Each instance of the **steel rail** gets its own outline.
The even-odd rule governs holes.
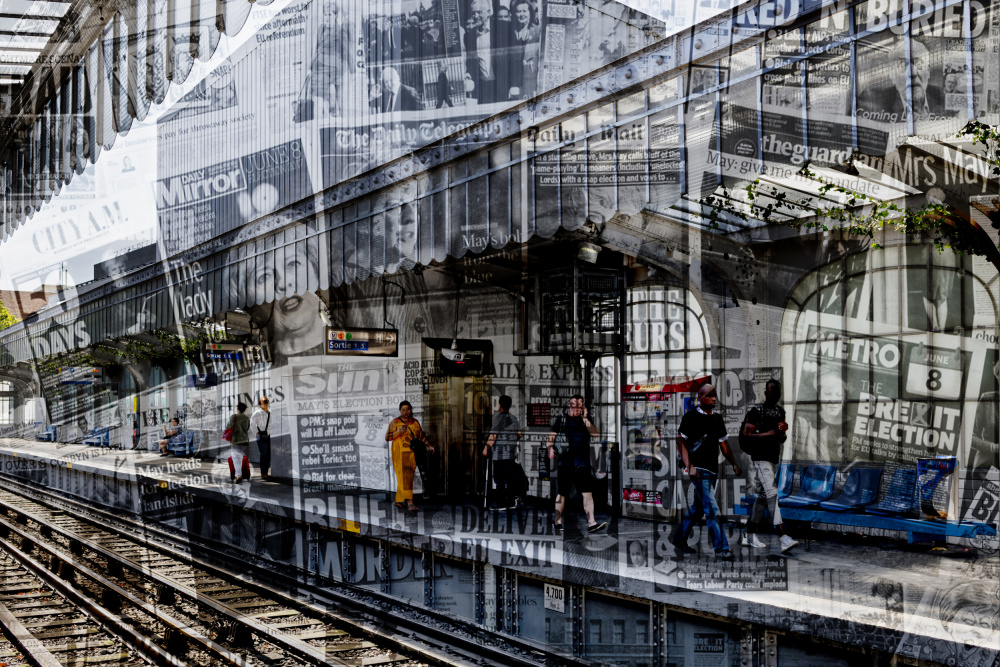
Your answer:
[[[5,628],[10,639],[30,661],[40,667],[63,667],[62,663],[44,646],[40,640],[36,639],[20,621],[4,604],[0,601],[0,622]],[[0,540],[0,546],[7,546]],[[8,549],[12,556],[14,552]]]
[[[355,663],[331,655],[325,650],[270,626],[212,599],[196,589],[156,572],[146,565],[132,560],[74,532],[63,528],[36,514],[15,506],[3,499],[0,491],[0,508],[16,513],[46,529],[78,544],[138,574],[143,578],[165,587],[231,621],[245,626],[260,637],[312,663],[347,667]],[[230,652],[210,639],[197,633],[185,624],[170,617],[84,566],[72,563],[81,571],[124,596],[128,596],[129,602],[137,606],[143,606],[146,613],[156,613],[180,632],[222,653],[231,664],[242,666],[247,664],[241,656]],[[257,588],[272,597],[286,597],[259,584],[252,586],[228,572],[226,578],[235,579],[245,588]],[[0,525],[38,543],[37,539],[0,518]],[[171,558],[191,567],[203,569],[202,564],[189,558],[170,555]],[[54,548],[42,545],[62,559],[73,559]],[[273,603],[296,609],[304,605],[292,605],[281,598]],[[140,548],[155,551],[154,547],[137,543]],[[417,651],[419,647],[407,646],[409,651]],[[328,622],[317,618],[317,623]],[[448,665],[456,665],[452,660]]]
[[[63,580],[26,553],[23,546],[17,549],[8,539],[11,533],[18,535],[24,540],[96,583],[105,590],[109,590],[126,602],[152,616],[169,628],[209,650],[228,664],[237,667],[250,667],[246,660],[176,619],[110,581],[82,563],[77,558],[41,541],[35,536],[17,526],[4,517],[0,517],[0,529],[8,534],[0,539],[0,546],[56,591],[90,614],[102,625],[110,629],[112,633],[126,640],[152,662],[170,667],[186,667],[187,663],[180,660],[134,628],[125,623],[119,615],[114,613],[87,596],[68,581]]]
[[[326,588],[313,588],[292,574],[275,571],[257,564],[254,556],[244,553],[238,558],[223,553],[218,547],[229,549],[233,546],[187,536],[184,542],[179,543],[176,535],[156,525],[142,522],[69,497],[57,496],[46,488],[31,485],[16,477],[1,475],[10,482],[7,490],[55,511],[70,511],[74,517],[133,541],[157,537],[158,543],[136,542],[147,548],[169,552],[170,556],[214,576],[237,581],[243,586],[280,599],[282,604],[327,618],[330,623],[346,627],[403,651],[411,651],[421,655],[422,660],[441,666],[498,664],[519,667],[593,665],[598,664],[583,657],[554,653],[547,647],[531,640],[515,637],[495,636],[497,646],[475,640],[484,636],[483,628],[466,621],[453,619],[433,610],[405,605],[400,601],[367,589],[359,590],[366,596],[378,599],[392,606],[414,611],[424,618],[409,618],[380,609],[377,605],[365,604],[347,593]],[[222,562],[240,567],[240,573],[207,561]],[[326,606],[306,601],[304,596],[339,609],[336,613]],[[354,590],[348,583],[332,582],[344,590]],[[428,619],[436,621],[440,627],[426,624]]]

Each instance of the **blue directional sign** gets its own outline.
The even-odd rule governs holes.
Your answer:
[[[327,327],[327,335],[326,354],[335,355],[398,356],[398,332],[394,329],[342,329],[334,327]]]

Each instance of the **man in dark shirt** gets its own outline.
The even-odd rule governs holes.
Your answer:
[[[567,444],[566,451],[560,453],[557,482],[558,486],[554,518],[554,527],[557,533],[562,530],[562,517],[565,507],[566,497],[574,486],[582,497],[590,534],[606,527],[608,522],[598,523],[594,516],[593,488],[595,481],[591,470],[590,451],[590,437],[598,437],[599,433],[595,425],[589,421],[587,409],[582,395],[574,395],[570,400],[567,416],[557,419],[548,437],[547,443],[549,458],[554,459],[556,455],[554,447],[556,436],[561,433],[565,435]]]
[[[694,486],[694,499],[672,541],[680,557],[688,553],[697,553],[687,543],[692,525],[703,516],[712,539],[716,557],[725,560],[733,559],[726,537],[717,520],[719,510],[715,497],[715,490],[718,473],[718,460],[720,449],[733,466],[737,475],[742,473],[728,445],[728,438],[722,416],[713,413],[717,400],[717,394],[713,385],[704,385],[698,390],[699,406],[687,412],[681,420],[677,441],[682,460]]]
[[[785,441],[788,428],[783,407],[777,404],[781,397],[781,384],[772,378],[765,385],[765,402],[752,407],[744,421],[742,437],[754,443],[750,454],[754,476],[753,485],[756,498],[741,544],[748,547],[763,548],[768,546],[756,536],[766,508],[770,513],[773,523],[780,535],[781,551],[785,553],[799,544],[785,532],[777,500],[777,490],[775,484],[775,474],[781,453],[781,445]]]

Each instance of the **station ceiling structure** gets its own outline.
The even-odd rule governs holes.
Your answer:
[[[885,56],[893,49],[917,49],[918,40],[897,36],[913,17],[900,12],[875,22],[864,5],[816,0],[798,6],[798,14],[776,13],[773,2],[749,2],[646,47],[422,147],[392,157],[242,226],[170,255],[180,264],[196,263],[201,274],[177,281],[158,263],[117,280],[90,284],[62,306],[88,320],[88,330],[98,338],[123,335],[139,304],[152,301],[161,326],[175,323],[174,295],[210,289],[224,310],[271,301],[267,292],[231,296],[227,285],[261,261],[273,262],[300,244],[329,259],[326,270],[299,276],[296,291],[310,291],[505,246],[511,239],[547,238],[561,230],[634,253],[639,247],[662,258],[701,246],[700,233],[727,240],[735,248],[804,233],[786,222],[806,220],[812,212],[780,210],[766,220],[758,213],[769,197],[843,204],[849,196],[820,190],[823,182],[842,184],[882,200],[908,202],[943,201],[997,241],[988,216],[989,198],[999,191],[981,149],[968,140],[939,132],[912,117],[884,132],[859,113],[865,49]],[[3,227],[5,237],[104,148],[163,96],[170,81],[183,81],[194,58],[209,58],[221,32],[239,31],[251,5],[235,0],[208,11],[200,4],[184,5],[185,20],[159,24],[161,13],[144,14],[145,6],[118,11],[94,36],[80,63],[48,75],[59,85],[33,87],[32,103],[39,111],[28,126],[14,114],[6,122],[21,123],[22,132],[9,132]],[[819,116],[820,94],[843,94],[815,78],[816,71],[851,71],[849,103],[831,122]],[[948,0],[926,10],[928,25],[960,18],[952,29],[968,35],[982,19],[960,13],[970,3]],[[378,225],[405,224],[417,226],[413,248],[376,247],[372,232]],[[976,51],[967,48],[966,90],[955,114],[984,117],[986,103],[973,94]],[[17,362],[30,359],[27,325],[4,332],[8,350]],[[613,183],[569,172],[586,155],[593,171],[618,172]],[[497,199],[486,221],[469,215],[464,202]],[[751,180],[760,179],[763,194],[751,208],[742,193]],[[760,94],[768,86],[789,97],[776,101]],[[580,182],[585,202],[566,200]],[[801,110],[799,119],[777,111],[790,104]],[[720,253],[735,267],[745,253]],[[969,188],[987,205],[970,205]],[[83,113],[90,89],[94,113]],[[188,28],[187,36],[171,32],[170,25]],[[37,327],[55,314],[42,312]]]

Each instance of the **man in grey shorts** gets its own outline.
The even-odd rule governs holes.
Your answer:
[[[772,378],[765,385],[765,402],[752,407],[746,416],[742,435],[745,440],[754,442],[754,448],[750,454],[754,473],[754,490],[756,497],[741,545],[754,548],[764,548],[768,545],[757,536],[766,509],[770,512],[773,525],[780,536],[780,546],[783,554],[800,544],[786,533],[781,518],[775,482],[776,469],[780,459],[781,445],[786,439],[788,425],[785,419],[785,412],[778,402],[781,396],[781,384]]]
[[[524,474],[517,460],[518,441],[522,436],[517,418],[510,411],[512,399],[505,395],[499,398],[499,411],[494,419],[490,434],[483,452],[484,457],[493,449],[493,478],[496,484],[498,497],[497,504],[500,509],[523,507],[523,496],[525,492],[523,485]]]

